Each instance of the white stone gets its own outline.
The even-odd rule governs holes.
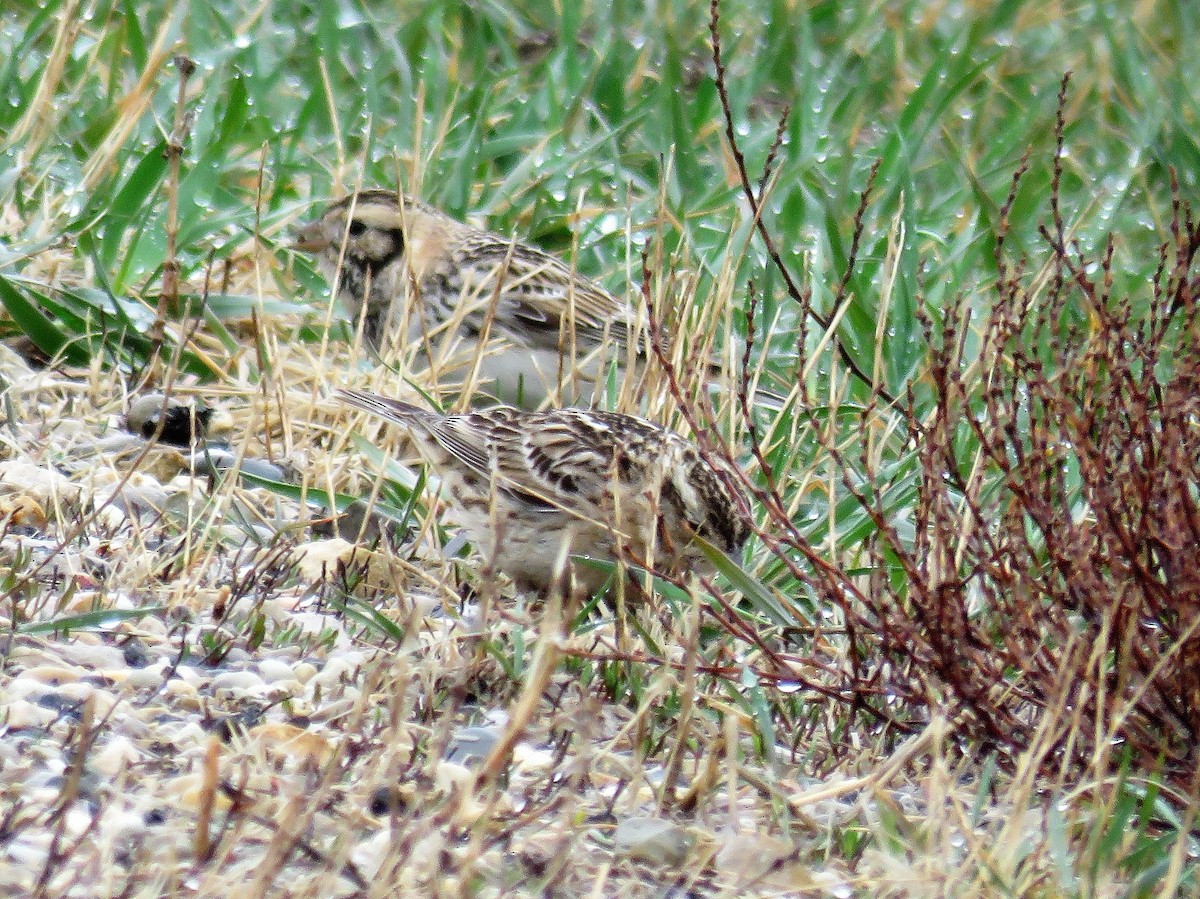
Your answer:
[[[276,659],[263,659],[258,665],[258,673],[266,683],[275,683],[280,681],[296,679],[292,664]]]
[[[60,502],[73,502],[79,498],[80,487],[72,482],[69,478],[50,467],[38,465],[18,460],[0,461],[0,484],[35,498],[43,506],[48,510]]]
[[[159,664],[138,669],[131,669],[122,681],[124,687],[131,690],[140,690],[160,687],[163,683],[163,671],[167,666],[167,662],[163,659]]]
[[[58,718],[58,713],[51,709],[41,707],[24,699],[17,699],[5,704],[4,710],[0,715],[0,724],[3,730],[9,731],[30,728],[45,728]]]
[[[99,772],[111,778],[116,776],[128,766],[132,765],[141,760],[141,753],[132,740],[124,736],[116,735],[107,740],[104,745],[90,755],[89,762]]]
[[[253,671],[243,670],[241,671],[226,671],[216,675],[212,680],[210,686],[213,691],[226,691],[233,693],[260,695],[264,692],[266,685],[262,677]]]
[[[61,643],[55,646],[55,652],[62,660],[90,669],[117,669],[127,667],[122,650],[114,646],[99,644],[91,644],[76,640],[68,643]]]

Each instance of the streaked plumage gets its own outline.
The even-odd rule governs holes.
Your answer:
[[[459,381],[466,376],[482,335],[487,334],[489,352],[482,357],[478,380],[488,394],[507,401],[534,407],[548,395],[559,394],[569,402],[589,399],[595,380],[606,372],[610,359],[624,365],[630,347],[645,339],[633,307],[536,248],[461,223],[425,203],[385,190],[366,190],[331,204],[322,216],[302,229],[294,247],[314,254],[325,276],[339,284],[339,297],[354,317],[362,316],[365,336],[379,348],[392,342],[423,347],[424,363]]]
[[[555,584],[569,553],[607,559],[623,557],[675,573],[704,562],[691,537],[698,534],[728,553],[739,553],[749,534],[744,510],[748,509],[737,472],[721,463],[710,465],[691,442],[644,419],[611,412],[568,409],[533,412],[503,406],[464,414],[443,415],[363,391],[340,390],[337,395],[349,404],[400,425],[443,484],[460,525],[496,568],[510,576],[519,588],[545,592]],[[575,584],[594,590],[603,584],[604,574],[576,565]]]

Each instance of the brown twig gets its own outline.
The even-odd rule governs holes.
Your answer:
[[[737,136],[726,80],[726,72],[721,53],[719,0],[711,0],[709,25],[716,85],[723,114],[725,137],[736,166],[740,186],[750,208],[756,229],[763,241],[769,256],[782,278],[789,296],[800,305],[803,314],[812,317],[825,331],[830,329],[831,319],[812,307],[810,292],[799,287],[777,248],[774,238],[762,216],[761,201],[761,188],[765,186],[769,169],[764,172],[759,195],[755,192]],[[838,356],[855,377],[890,404],[895,404],[895,398],[886,388],[875,383],[856,361],[836,332],[832,337]],[[859,213],[857,217],[853,247],[839,291],[839,299],[844,297],[847,282],[855,267],[858,240],[862,232],[862,217],[879,164],[876,160],[866,189],[862,193]],[[777,142],[784,129],[787,111],[777,129]],[[774,145],[767,161],[769,167],[774,161]]]

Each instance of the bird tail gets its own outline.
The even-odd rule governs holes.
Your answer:
[[[432,416],[430,412],[414,405],[366,391],[350,389],[338,389],[337,396],[351,406],[403,425],[427,421]]]

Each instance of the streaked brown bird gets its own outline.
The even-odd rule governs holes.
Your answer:
[[[689,440],[641,418],[612,412],[572,409],[533,412],[504,406],[447,416],[361,390],[338,390],[338,396],[347,403],[400,426],[441,481],[458,523],[496,569],[508,575],[518,588],[544,594],[565,581],[593,592],[603,586],[607,576],[594,568],[571,564],[570,554],[609,560],[623,558],[677,575],[694,566],[710,567],[692,538],[698,535],[728,554],[738,554],[748,538],[747,503],[738,472],[719,459],[710,464]]]
[[[466,380],[479,356],[476,384],[492,397],[532,408],[551,395],[569,403],[587,402],[611,362],[623,367],[644,351],[645,331],[633,307],[548,254],[527,245],[463,223],[422,202],[391,190],[363,190],[330,205],[319,219],[303,227],[293,247],[312,253],[348,311],[362,320],[365,337],[378,348],[385,349],[390,341],[422,347],[423,363],[455,381]]]

